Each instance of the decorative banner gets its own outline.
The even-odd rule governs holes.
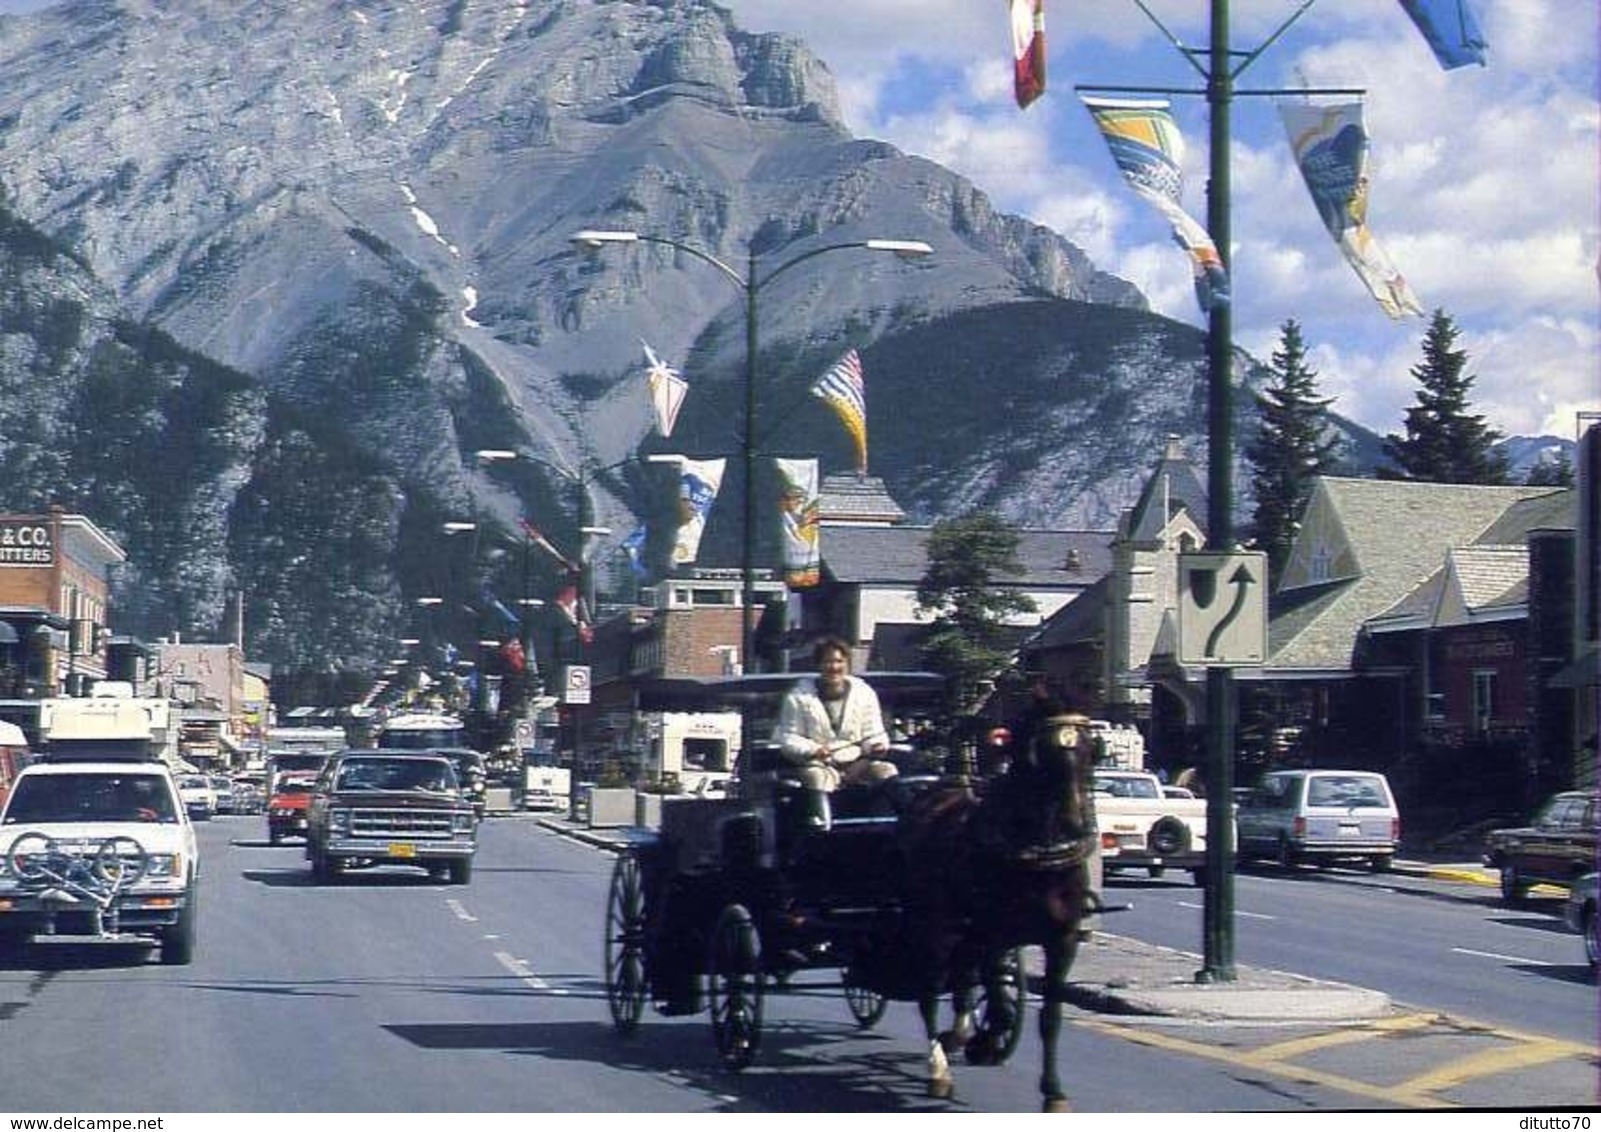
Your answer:
[[[1400,0],[1401,6],[1427,41],[1442,69],[1450,70],[1470,63],[1486,65],[1487,43],[1468,0]]]
[[[676,370],[658,358],[648,343],[640,340],[648,363],[647,376],[649,394],[656,418],[657,429],[661,436],[670,437],[677,417],[687,393],[688,385]]]
[[[533,523],[523,516],[520,520],[520,525],[533,544],[539,547],[548,554],[560,565],[569,571],[576,571],[578,566],[559,552]]]
[[[642,524],[623,539],[620,544],[626,555],[631,569],[638,579],[642,580],[649,574],[644,559],[645,548],[648,540],[648,525]]]
[[[1046,85],[1046,58],[1043,9],[1044,0],[1008,0],[1014,60],[1014,96],[1020,109],[1026,108],[1044,93]]]
[[[520,625],[520,618],[501,602],[493,592],[487,581],[481,583],[480,597],[484,604],[499,615],[508,625],[515,626]]]
[[[865,383],[859,356],[853,348],[821,376],[811,389],[812,394],[828,403],[843,422],[854,443],[858,473],[865,474],[867,470],[867,424],[865,400]]]
[[[1374,240],[1366,224],[1369,184],[1367,174],[1368,141],[1361,102],[1326,105],[1281,101],[1279,110],[1300,170],[1324,224],[1349,263],[1388,316],[1394,319],[1426,313],[1403,277]]]
[[[718,492],[726,463],[724,458],[699,461],[686,459],[682,462],[679,501],[679,524],[672,552],[672,559],[675,564],[689,564],[694,562],[709,514]]]
[[[580,640],[587,644],[593,642],[593,629],[588,616],[587,607],[580,597],[577,577],[575,575],[558,593],[556,603],[567,619],[576,630]]]
[[[1133,101],[1084,97],[1083,102],[1095,118],[1116,163],[1135,192],[1165,216],[1172,228],[1174,239],[1191,258],[1198,301],[1203,311],[1229,303],[1229,281],[1220,255],[1207,230],[1181,208],[1184,142],[1165,100]]]
[[[818,460],[774,458],[783,486],[779,502],[783,539],[783,562],[786,584],[793,590],[819,585],[820,580],[820,501],[818,493],[819,469]]]

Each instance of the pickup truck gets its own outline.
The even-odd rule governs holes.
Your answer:
[[[1527,826],[1491,830],[1486,836],[1483,860],[1486,866],[1500,870],[1501,894],[1507,904],[1517,906],[1538,883],[1570,887],[1584,874],[1597,868],[1598,827],[1601,823],[1601,805],[1594,789],[1561,792],[1551,797]]]
[[[328,881],[348,869],[390,865],[416,866],[459,886],[470,882],[478,822],[471,801],[464,795],[451,762],[442,755],[388,750],[350,750],[334,757],[322,771],[313,790],[307,818],[307,854],[314,879]]]
[[[1169,868],[1189,870],[1196,885],[1205,883],[1206,800],[1166,796],[1156,775],[1140,771],[1095,769],[1094,778],[1096,815],[1101,837],[1101,859],[1104,874],[1143,868],[1151,877],[1160,877]]]

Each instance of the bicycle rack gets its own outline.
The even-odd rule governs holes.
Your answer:
[[[116,900],[120,893],[142,879],[148,869],[148,853],[138,841],[128,835],[105,838],[93,854],[71,852],[64,849],[53,839],[41,833],[24,833],[14,841],[7,855],[7,863],[12,873],[23,885],[40,890],[41,897],[52,889],[92,904],[94,935],[119,935],[119,911]]]

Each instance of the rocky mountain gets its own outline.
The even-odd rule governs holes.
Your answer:
[[[58,503],[88,512],[135,551],[122,596],[136,632],[216,633],[231,594],[244,592],[250,654],[286,665],[372,666],[405,628],[405,600],[458,575],[438,520],[467,514],[510,533],[525,514],[570,544],[578,520],[577,477],[595,489],[595,520],[624,531],[661,484],[630,457],[642,450],[728,455],[739,447],[748,296],[758,316],[759,448],[847,465],[843,435],[807,386],[849,346],[860,349],[867,373],[872,469],[920,520],[985,506],[1025,523],[1109,528],[1170,433],[1204,460],[1204,359],[1200,332],[1149,313],[1142,296],[1050,230],[997,212],[979,189],[951,172],[843,129],[829,71],[793,38],[746,33],[709,0],[459,0],[439,5],[273,0],[69,0],[44,12],[0,19],[0,318],[7,440],[0,447],[0,507]],[[671,441],[649,434],[640,340],[682,367],[692,391]],[[852,247],[797,263],[825,246],[879,237],[926,240],[935,254],[914,264]],[[666,241],[582,251],[568,239],[581,229],[636,230]],[[715,516],[703,557],[731,562],[735,507]],[[486,468],[471,458],[477,448],[515,448],[534,459]],[[491,559],[506,538],[470,550]],[[723,491],[741,492],[736,460]]]

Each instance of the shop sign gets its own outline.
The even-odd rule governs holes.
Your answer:
[[[55,562],[50,524],[31,520],[0,519],[0,566],[38,567],[51,565]]]

